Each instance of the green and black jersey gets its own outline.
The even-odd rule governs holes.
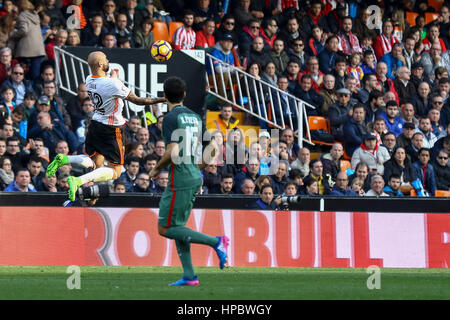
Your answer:
[[[179,146],[179,154],[177,158],[172,158],[172,161],[168,168],[169,172],[169,183],[168,188],[172,190],[180,190],[202,185],[202,177],[198,166],[196,162],[196,151],[201,138],[202,130],[202,122],[200,116],[185,106],[176,106],[164,116],[162,131],[162,136],[166,146],[171,143],[176,142]]]

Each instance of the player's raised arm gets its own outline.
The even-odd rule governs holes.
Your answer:
[[[175,156],[179,154],[179,147],[178,143],[174,142],[167,144],[166,149],[164,154],[160,160],[150,173],[150,177],[152,178],[156,178],[161,170],[165,168],[173,161]]]
[[[132,91],[129,96],[125,99],[128,101],[133,103],[137,105],[149,105],[166,102],[166,99],[164,98],[156,98],[140,97],[136,96]]]

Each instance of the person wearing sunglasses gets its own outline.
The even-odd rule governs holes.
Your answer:
[[[436,188],[439,190],[450,190],[450,174],[449,157],[449,153],[445,149],[441,149],[438,154],[432,162],[432,167],[433,165],[436,181]]]
[[[11,72],[11,76],[2,84],[2,88],[0,90],[4,88],[5,86],[9,86],[13,88],[15,92],[15,96],[14,101],[17,106],[22,103],[24,99],[25,93],[28,91],[35,92],[32,86],[31,81],[25,79],[25,66],[19,63],[19,64],[14,65]]]

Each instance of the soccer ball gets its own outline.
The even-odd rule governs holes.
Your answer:
[[[154,42],[151,48],[151,54],[154,59],[160,62],[164,62],[169,60],[171,58],[172,54],[172,48],[170,44],[166,41],[162,40],[159,40]]]

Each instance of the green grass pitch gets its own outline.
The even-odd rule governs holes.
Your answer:
[[[238,300],[289,300],[314,299],[450,299],[450,269],[381,269],[381,289],[367,289],[367,280],[370,275],[363,269],[321,268],[229,268],[222,270],[212,267],[199,267],[195,269],[199,277],[200,287],[167,287],[169,283],[181,278],[181,267],[104,267],[82,266],[80,276],[80,289],[67,289],[67,280],[72,274],[67,272],[67,266],[0,266],[0,299],[51,299],[88,299],[183,300],[223,300],[227,299]]]

